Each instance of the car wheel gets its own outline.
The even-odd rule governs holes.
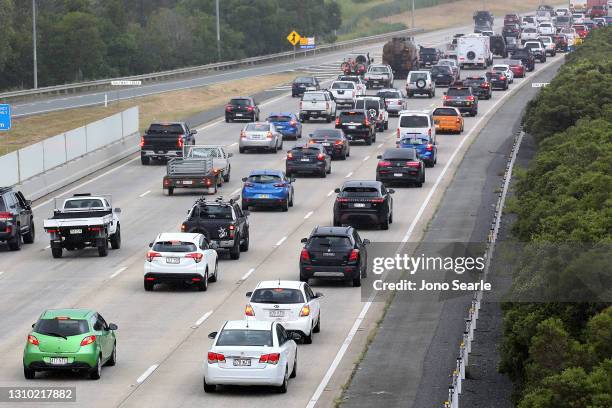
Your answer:
[[[372,136],[370,136],[365,139],[365,144],[369,146],[370,145],[372,145],[373,139],[372,141]]]
[[[200,282],[197,287],[198,289],[198,291],[207,291],[208,287],[209,276],[208,273],[208,269],[206,269],[204,276],[204,277]]]
[[[294,203],[294,196],[292,193],[289,203],[289,207],[293,207]]]
[[[240,258],[240,253],[239,240],[240,236],[239,238],[238,236],[237,241],[234,246],[230,250],[230,257],[232,260],[236,260]]]
[[[336,227],[340,227],[341,225],[341,223],[334,218],[333,221],[333,226]]]
[[[384,230],[388,230],[389,228],[389,218],[388,214],[386,218],[380,225],[381,229]]]
[[[331,174],[332,170],[331,165],[330,163],[330,166],[326,173],[329,174]]]
[[[209,277],[209,282],[213,282],[213,283],[218,281],[218,262],[216,262],[215,265],[215,267],[213,275]]]
[[[243,147],[239,147],[239,153],[245,153],[245,149]]]
[[[384,130],[387,130],[388,128],[388,126],[389,124],[387,119],[384,123]]]
[[[319,173],[319,177],[322,178],[326,178],[327,174],[326,170],[324,169]]]
[[[246,203],[244,199],[243,199],[241,203],[241,209],[244,210],[248,210],[248,206],[249,207],[247,203]]]
[[[327,115],[326,118],[326,123],[331,123],[332,119],[331,115]]]
[[[29,229],[27,233],[23,235],[23,242],[27,244],[30,244],[34,242],[35,238],[35,226],[33,220],[31,220]]]
[[[51,248],[51,250],[53,258],[60,258],[62,257],[62,253],[63,251],[61,247],[59,248]]]
[[[283,382],[277,389],[278,393],[282,393],[283,394],[287,392],[288,386],[288,374],[287,376],[288,367],[286,367],[286,370],[284,376]]]
[[[250,242],[250,238],[249,234],[247,234],[245,239],[244,240],[240,245],[240,251],[243,252],[247,252],[249,249]]]
[[[108,244],[105,239],[103,244],[98,246],[98,251],[99,257],[106,257],[108,253]]]
[[[117,361],[116,352],[117,347],[115,342],[113,349],[113,350],[110,357],[107,361],[105,365],[108,366],[115,366]]]
[[[295,356],[293,369],[290,375],[290,378],[296,378],[297,374],[297,350],[296,352],[296,356]]]
[[[174,192],[174,187],[168,187],[168,189],[166,191],[168,196],[172,196]]]
[[[226,181],[226,183],[230,181],[230,176],[231,168],[228,168],[228,170],[227,174],[224,174],[223,179],[225,183]]]
[[[101,363],[101,358],[99,355],[96,362],[96,366],[91,369],[89,373],[89,378],[93,380],[97,380],[100,379],[101,375],[102,364]]]
[[[16,233],[14,237],[10,240],[8,241],[8,245],[10,250],[15,251],[20,250],[22,245],[22,236],[20,232],[19,231],[19,226],[17,226]]]
[[[353,287],[361,287],[361,277],[359,276],[357,277],[352,279],[352,283]]]
[[[24,375],[25,379],[34,379],[36,374],[35,370],[34,370],[27,368],[24,365]]]
[[[115,234],[112,235],[110,240],[111,244],[111,248],[115,250],[115,249],[119,249],[121,245],[121,236],[120,227],[118,224]]]
[[[313,332],[315,333],[319,333],[321,329],[321,317],[319,313],[319,319],[318,317],[317,323],[313,328]]]
[[[149,165],[150,163],[150,158],[145,156],[141,156],[141,164],[144,165]]]
[[[309,335],[304,335],[303,338],[303,344],[312,344],[312,330]]]
[[[282,202],[281,209],[281,211],[286,212],[288,211],[289,203],[288,197],[283,204]]]
[[[146,281],[145,279],[144,284],[144,290],[147,291],[153,291],[154,289],[154,283],[151,281]]]
[[[389,217],[389,224],[392,224],[393,222],[393,211],[391,211],[391,213]]]
[[[208,384],[207,385],[206,380],[204,377],[203,382],[204,393],[212,393],[216,391],[217,386],[213,384]]]

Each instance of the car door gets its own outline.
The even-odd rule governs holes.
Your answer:
[[[30,217],[31,211],[26,201],[21,192],[14,193],[9,191],[9,194],[14,194],[13,199],[16,205],[15,209],[18,214],[18,217],[22,231],[29,230],[30,226]]]
[[[368,262],[367,257],[367,249],[356,229],[353,229],[352,239],[355,244],[357,250],[359,250],[362,269],[362,277],[366,278],[367,274],[367,266]]]
[[[109,330],[106,322],[101,315],[97,314],[95,316],[95,322],[93,326],[94,330],[96,334],[100,339],[100,344],[102,355],[102,360],[104,361],[108,359],[112,351],[113,343],[112,345],[113,340]]]
[[[289,335],[281,324],[277,323],[276,328],[278,343],[281,350],[281,354],[284,356],[285,361],[287,361],[288,368],[288,372],[292,373],[295,360],[296,347],[295,349],[295,342],[289,339]]]
[[[314,293],[309,285],[306,282],[304,285],[304,292],[306,296],[307,303],[312,313],[313,323],[317,322],[319,318],[320,314],[320,303],[318,298],[316,298]]]
[[[236,223],[239,231],[241,235],[241,238],[243,238],[247,235],[248,231],[248,220],[241,208],[236,204],[233,205],[233,206],[236,218]]]
[[[217,261],[217,254],[216,250],[210,248],[210,244],[204,235],[201,235],[199,242],[199,249],[203,255],[206,260],[206,264],[208,268],[209,274],[214,274],[215,270],[215,265]]]

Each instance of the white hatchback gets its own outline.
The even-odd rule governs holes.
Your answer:
[[[216,282],[218,278],[218,255],[216,251],[216,244],[210,244],[202,233],[161,233],[150,245],[150,249],[147,253],[144,265],[144,290],[149,291],[154,290],[154,285],[162,283],[182,282],[192,284],[202,291],[206,291],[210,282]]]
[[[204,364],[204,376],[203,381],[204,391],[208,393],[216,391],[218,385],[234,385],[245,386],[254,385],[275,386],[281,394],[287,391],[289,378],[295,378],[297,370],[297,345],[295,341],[300,335],[288,333],[280,323],[268,321],[258,321],[239,320],[225,322],[219,331],[210,333],[208,337],[215,340],[207,354],[207,358]]]
[[[313,334],[320,331],[321,323],[320,304],[319,299],[323,296],[320,292],[314,293],[308,283],[297,281],[290,281],[277,280],[259,282],[254,291],[245,293],[250,300],[245,309],[245,316],[247,320],[255,320],[274,321],[282,323],[285,329],[290,332],[295,332],[301,335],[306,344],[312,343]]]

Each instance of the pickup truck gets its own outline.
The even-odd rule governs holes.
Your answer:
[[[215,243],[217,252],[224,251],[228,251],[231,259],[240,259],[240,253],[248,251],[249,247],[249,223],[248,219],[249,211],[241,209],[239,205],[232,199],[228,201],[224,200],[222,196],[213,201],[202,198],[198,199],[188,212],[187,219],[181,224],[181,232],[199,233],[204,234],[210,243]]]
[[[217,188],[221,186],[223,182],[220,172],[215,171],[213,164],[213,158],[209,156],[205,157],[177,158],[170,160],[167,164],[167,173],[163,178],[163,190],[168,195],[173,195],[175,188],[189,188],[206,189],[208,194],[216,194]]]
[[[177,157],[182,157],[184,146],[195,144],[195,138],[196,130],[191,130],[185,122],[166,122],[164,123],[152,123],[149,127],[145,134],[141,136],[140,149],[141,147],[141,164],[148,165],[151,159],[167,159]]]
[[[336,103],[336,107],[349,106],[353,106],[356,96],[363,94],[358,88],[354,82],[346,81],[334,81],[331,86],[330,90]]]
[[[524,47],[524,48],[529,49],[540,62],[546,62],[546,50],[543,44],[538,40],[539,41],[529,41],[525,42]]]
[[[380,86],[384,88],[392,88],[394,79],[393,75],[393,71],[389,65],[384,65],[379,64],[375,65],[370,65],[367,71],[364,76],[364,80],[368,89],[373,88],[376,86]]]
[[[313,118],[324,118],[329,124],[336,115],[336,103],[333,96],[330,92],[324,90],[322,91],[309,91],[305,92],[300,103],[299,117],[301,122],[304,122]]]
[[[233,157],[233,153],[226,152],[225,147],[220,145],[192,145],[184,147],[183,157],[188,158],[193,158],[212,157],[213,161],[213,166],[216,171],[219,172],[222,177],[224,182],[230,182],[231,168],[230,158]]]
[[[93,196],[87,192],[83,194],[75,194],[70,198],[65,199],[60,210],[57,206],[58,197],[55,201],[55,210],[52,218],[44,220],[44,229],[50,236],[50,245],[53,258],[62,258],[63,248],[69,251],[83,249],[87,247],[97,247],[100,258],[107,256],[109,241],[112,249],[119,249],[121,244],[120,224],[118,214],[122,211],[118,208],[112,208],[110,196]]]

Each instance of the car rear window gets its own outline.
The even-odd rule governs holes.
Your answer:
[[[416,146],[420,145],[427,144],[429,143],[429,139],[426,137],[411,136],[409,137],[404,137],[400,140],[400,144],[405,145],[412,145]]]
[[[420,51],[423,54],[437,54],[437,49],[433,48],[421,48]]]
[[[448,97],[449,96],[467,96],[471,95],[470,89],[466,88],[449,88],[447,92]]]
[[[39,319],[33,330],[37,333],[54,336],[63,336],[65,337],[79,335],[89,332],[89,328],[87,320],[79,319],[59,319],[53,318],[55,319]]]
[[[389,70],[385,67],[370,67],[370,72],[385,73],[389,72],[387,71]]]
[[[281,181],[281,180],[280,176],[276,175],[251,175],[248,179],[247,181],[254,183],[267,184],[277,183]]]
[[[312,134],[312,137],[315,138],[340,139],[342,134],[339,130],[331,129],[317,129],[319,130],[315,130]]]
[[[359,122],[363,121],[365,116],[363,112],[342,112],[341,111],[340,116],[341,121],[354,121]]]
[[[364,197],[375,197],[381,195],[376,187],[367,187],[353,186],[349,186],[342,189],[341,195],[345,197],[349,196]]]
[[[416,160],[417,157],[415,149],[389,149],[383,153],[383,160]]]
[[[66,201],[64,205],[64,209],[81,209],[96,208],[100,208],[104,207],[102,201],[98,199],[74,199]]]
[[[258,289],[253,292],[250,301],[253,303],[276,304],[287,304],[304,303],[304,298],[300,290],[285,288],[266,288],[264,289]]]
[[[199,208],[199,214],[200,218],[205,219],[224,219],[229,220],[233,219],[232,214],[232,210],[230,206],[209,205]]]
[[[265,123],[251,123],[246,126],[245,130],[248,131],[252,131],[265,132],[270,131],[270,127],[269,124]]]
[[[349,238],[345,236],[314,236],[310,238],[308,244],[309,248],[315,250],[319,249],[336,248],[350,248],[353,246]]]
[[[317,155],[321,153],[321,151],[319,148],[311,146],[312,147],[302,146],[297,146],[292,149],[292,152],[295,152],[304,155],[310,156]]]
[[[271,331],[269,330],[232,329],[228,330],[223,330],[218,337],[216,345],[219,346],[267,346],[271,347],[273,344]]]
[[[423,73],[425,72],[418,73],[410,73],[410,81],[408,81],[413,83],[420,79],[427,80],[428,78],[428,73]]]
[[[314,83],[313,79],[309,77],[299,77],[294,80],[295,83]]]
[[[399,91],[384,91],[380,92],[380,90],[376,95],[376,96],[387,99],[402,99],[402,97]]]
[[[443,65],[439,65],[441,66],[433,66],[431,70],[431,74],[434,75],[440,74],[451,75],[452,73],[451,69],[449,66]]]
[[[231,105],[240,106],[248,106],[250,103],[251,102],[247,99],[231,99],[230,102]]]
[[[485,83],[485,78],[467,78],[463,80],[464,85],[473,86],[480,86],[484,81]]]
[[[0,212],[2,212],[6,211],[6,208],[3,197],[1,195],[0,198]]]
[[[536,31],[536,29],[534,28],[525,28],[523,31],[526,33],[535,33]]]
[[[271,122],[288,122],[292,120],[293,119],[289,116],[282,116],[278,115],[280,116],[269,116],[267,120]]]
[[[148,129],[147,133],[164,133],[179,134],[183,134],[184,130],[182,126],[178,124],[151,124]]]
[[[402,116],[400,120],[400,127],[409,128],[429,127],[429,120],[427,116],[414,115],[416,116]]]
[[[433,115],[436,116],[458,116],[458,114],[456,110],[451,108],[438,108],[433,111]]]
[[[493,79],[491,78],[497,79],[504,75],[503,74],[502,72],[494,71],[492,72],[487,72],[486,75],[487,79]]]
[[[194,243],[189,242],[177,241],[158,241],[153,245],[152,250],[160,252],[177,252],[175,253],[193,252],[197,250],[197,249]]]
[[[305,101],[325,101],[325,98],[323,94],[319,93],[305,93],[303,96],[302,100]]]
[[[355,89],[355,84],[352,82],[345,81],[343,82],[334,82],[332,85],[332,89]]]
[[[372,109],[378,110],[380,106],[379,105],[379,101],[375,100],[367,99],[362,99],[360,98],[356,100],[355,104],[355,108],[358,109],[363,109],[367,110]],[[365,108],[364,106],[365,103]]]

